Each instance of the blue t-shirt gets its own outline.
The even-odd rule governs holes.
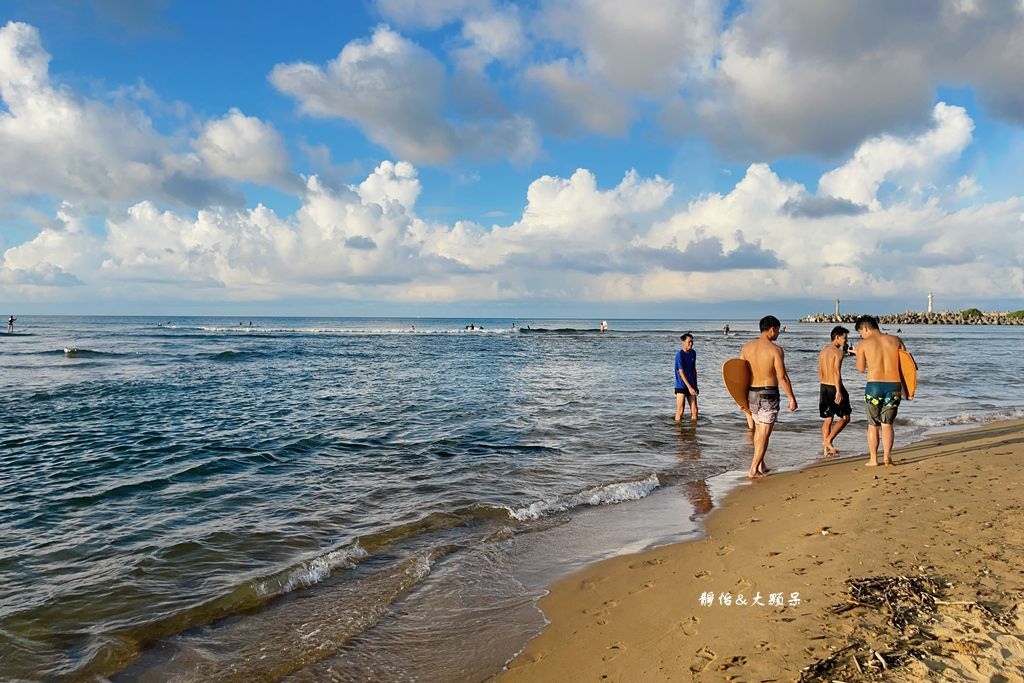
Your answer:
[[[674,374],[675,380],[675,388],[684,389],[686,386],[679,374],[681,368],[684,375],[692,387],[697,388],[696,361],[696,352],[692,348],[688,353],[681,349],[676,353],[675,360]]]

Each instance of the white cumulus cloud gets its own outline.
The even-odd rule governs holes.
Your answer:
[[[268,78],[278,90],[295,98],[303,112],[314,116],[342,118],[356,123],[372,141],[402,158],[421,163],[443,163],[462,153],[483,157],[506,156],[528,160],[536,155],[539,143],[531,121],[519,115],[463,123],[446,115],[445,91],[447,80],[444,66],[433,54],[385,26],[376,28],[370,40],[356,40],[345,46],[338,57],[323,67],[303,62],[276,65]]]
[[[824,194],[847,199],[859,204],[873,205],[877,203],[876,194],[882,183],[888,180],[918,181],[932,174],[946,162],[958,157],[971,142],[974,124],[963,108],[938,102],[933,111],[933,128],[918,136],[910,139],[886,135],[871,139],[859,146],[851,159],[841,166],[825,174],[819,181],[819,190]]]
[[[206,122],[201,133],[193,143],[197,152],[213,175],[236,180],[267,184],[279,183],[286,178],[290,163],[284,140],[274,127],[255,117],[247,116],[237,109],[232,109],[226,116]]]

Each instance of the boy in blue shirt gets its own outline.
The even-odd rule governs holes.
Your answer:
[[[697,396],[699,392],[697,385],[696,358],[696,353],[693,349],[693,335],[688,332],[680,336],[681,350],[675,354],[675,380],[676,408],[675,421],[680,423],[685,407],[685,402],[689,403],[692,421],[696,421],[698,416]]]

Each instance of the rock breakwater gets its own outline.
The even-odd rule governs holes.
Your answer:
[[[881,325],[888,325],[1024,325],[1024,311],[1004,312],[982,312],[974,309],[960,312],[907,312],[877,316]],[[819,313],[803,317],[800,322],[817,323],[854,323],[861,313],[839,314]]]

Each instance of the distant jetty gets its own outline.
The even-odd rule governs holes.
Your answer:
[[[878,316],[879,322],[886,325],[1019,325],[1024,324],[1024,310],[1009,312],[983,312],[978,309],[967,309],[959,312],[908,312]],[[854,323],[861,314],[835,314],[819,313],[803,317],[800,321],[806,323]]]

